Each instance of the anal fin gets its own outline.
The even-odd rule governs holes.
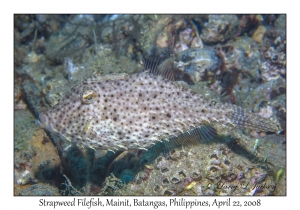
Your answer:
[[[215,129],[209,125],[203,125],[196,128],[190,130],[179,135],[175,137],[172,137],[168,139],[163,141],[164,144],[167,149],[170,150],[175,149],[175,148],[183,145],[192,144],[196,144],[202,141],[207,142],[213,138],[217,135],[217,133]]]

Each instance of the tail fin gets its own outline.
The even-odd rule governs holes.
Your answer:
[[[238,127],[252,129],[261,131],[270,132],[281,133],[282,129],[278,123],[274,121],[269,120],[271,119],[264,118],[238,106],[231,104],[225,104],[226,107],[233,110],[229,117],[231,121],[234,125]]]

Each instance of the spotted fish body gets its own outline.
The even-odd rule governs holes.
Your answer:
[[[264,118],[258,116],[237,106],[229,104],[223,104],[208,100],[172,81],[166,79],[161,76],[143,72],[138,74],[127,75],[123,74],[119,75],[110,75],[99,78],[89,78],[71,90],[58,104],[48,111],[40,114],[40,119],[42,126],[53,132],[57,133],[65,139],[82,146],[86,146],[97,149],[105,149],[115,151],[119,150],[140,149],[146,149],[158,142],[178,136],[183,133],[189,132],[198,127],[200,127],[214,121],[230,126],[236,126],[264,131],[268,131],[277,132],[279,129],[276,123]],[[210,130],[203,130],[203,136],[210,135]]]

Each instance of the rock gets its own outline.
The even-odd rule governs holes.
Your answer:
[[[121,180],[126,183],[128,183],[134,179],[135,175],[135,174],[132,170],[128,169],[126,169],[122,171],[121,176]]]
[[[40,183],[31,186],[23,190],[19,193],[19,195],[24,196],[61,196],[60,192],[59,194],[59,189],[48,184]]]
[[[228,39],[236,33],[238,32],[239,28],[239,21],[236,15],[209,15],[208,18],[208,22],[205,23],[204,26],[203,30],[200,36],[204,42],[211,43],[223,42]]]
[[[192,49],[186,50],[178,54],[175,62],[175,67],[184,72],[186,72],[191,76],[194,81],[198,81],[203,79],[202,78],[207,72],[208,71],[214,73],[218,70],[222,63],[216,52],[212,49],[206,48],[196,48]]]

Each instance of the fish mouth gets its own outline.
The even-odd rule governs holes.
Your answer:
[[[40,113],[39,114],[38,120],[36,120],[36,123],[42,128],[47,128],[49,123],[48,123],[49,121],[47,116],[42,112]]]

